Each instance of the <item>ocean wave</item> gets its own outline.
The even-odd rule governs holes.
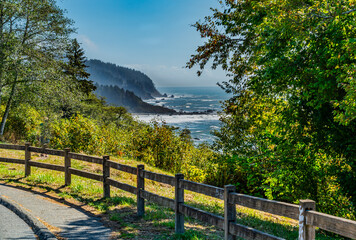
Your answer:
[[[220,117],[216,114],[211,114],[187,115],[171,115],[173,116],[167,115],[157,115],[153,114],[147,115],[136,114],[138,115],[134,115],[138,120],[149,123],[153,120],[155,120],[159,122],[163,121],[168,124],[191,122],[208,121],[218,121]]]

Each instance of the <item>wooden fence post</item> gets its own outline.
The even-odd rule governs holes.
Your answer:
[[[306,211],[309,210],[315,210],[316,205],[314,200],[300,200],[299,209],[299,240],[314,240],[315,238],[315,227],[311,226],[306,224]]]
[[[109,185],[107,180],[110,176],[110,166],[108,162],[107,161],[109,160],[109,156],[103,156],[103,192],[104,198],[109,198],[110,196],[110,185]]]
[[[69,156],[70,148],[66,148],[64,149],[65,153],[64,159],[65,161],[65,186],[67,186],[71,185],[71,176],[70,169],[69,169],[71,166],[71,158]]]
[[[145,182],[143,174],[144,169],[144,165],[137,165],[137,214],[140,218],[141,217],[144,215],[145,209],[145,205],[144,198],[141,197],[141,193],[145,188]]]
[[[230,193],[232,193],[236,192],[236,187],[233,185],[225,185],[224,188],[224,233],[224,239],[227,240],[235,240],[236,238],[236,236],[229,234],[229,224],[233,222],[236,222],[236,206],[235,204],[231,204],[229,203],[229,199]]]
[[[42,149],[43,153],[39,154],[42,155],[40,156],[47,157],[47,153],[46,155],[45,151],[48,147],[48,143],[47,145],[46,143],[42,145]]]
[[[184,204],[184,189],[180,187],[180,180],[182,180],[184,179],[184,175],[182,174],[176,174],[175,177],[175,232],[176,234],[180,234],[184,233],[184,214],[180,213],[179,210],[179,206],[180,204]]]
[[[30,147],[30,143],[25,143],[25,177],[29,176],[31,173],[31,168],[30,164],[31,156]]]

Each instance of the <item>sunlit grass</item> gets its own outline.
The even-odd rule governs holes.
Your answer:
[[[181,235],[174,234],[174,211],[146,201],[144,218],[139,219],[136,215],[136,195],[111,187],[111,197],[103,200],[103,183],[72,175],[72,185],[64,187],[64,173],[32,167],[30,176],[24,179],[24,165],[4,163],[0,163],[0,177],[3,182],[30,187],[34,186],[45,189],[64,199],[74,199],[94,208],[112,221],[118,223],[117,237],[121,239],[217,239],[223,238],[223,232],[213,226],[186,217],[185,233]],[[286,239],[297,239],[298,235],[297,222],[288,218],[280,217],[243,207],[237,205],[237,222]],[[223,216],[223,201],[221,200],[188,191],[185,191],[185,200],[187,204],[218,215]],[[145,190],[170,198],[174,198],[174,187],[145,179]],[[94,164],[76,160],[72,160],[72,167],[98,174],[102,174],[102,165]],[[130,185],[136,186],[136,176],[131,174],[111,169],[111,178]],[[44,156],[32,153],[32,161],[38,161],[60,165],[64,165],[63,157],[51,156]],[[23,151],[5,150],[0,148],[0,156],[23,159],[24,155]],[[110,158],[114,161],[135,167],[142,163],[134,160]],[[169,175],[169,173],[150,166],[145,165],[146,170]],[[338,239],[334,237],[325,236],[322,232],[317,231],[317,239]]]

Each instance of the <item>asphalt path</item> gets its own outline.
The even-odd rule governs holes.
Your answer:
[[[61,237],[67,239],[88,239],[105,240],[110,239],[111,230],[103,225],[100,221],[100,219],[89,214],[81,210],[55,201],[42,195],[22,190],[2,184],[0,184],[0,195],[8,200],[18,204],[45,225],[48,229],[57,234]],[[2,237],[3,233],[0,230],[0,239],[4,239]],[[6,219],[5,215],[1,214],[1,219]],[[23,239],[21,238],[9,238],[12,239]]]
[[[30,240],[36,240],[36,237],[31,228],[18,216],[6,207],[2,205],[0,205],[0,239],[3,240],[13,239]]]

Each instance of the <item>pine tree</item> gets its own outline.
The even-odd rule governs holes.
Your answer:
[[[86,70],[87,66],[85,65],[86,59],[84,51],[80,46],[80,45],[77,40],[78,39],[73,39],[71,44],[69,48],[68,49],[66,56],[68,60],[68,61],[65,66],[65,73],[69,75],[73,78],[73,80],[78,82],[79,86],[79,89],[83,92],[88,95],[93,91],[97,89],[96,88],[92,81],[88,80],[88,79],[90,75]]]

